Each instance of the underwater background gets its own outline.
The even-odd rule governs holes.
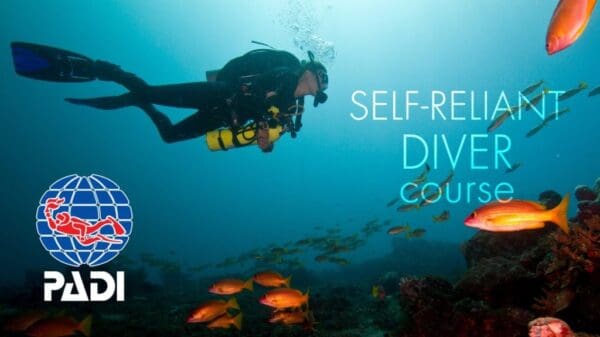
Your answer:
[[[545,33],[556,3],[552,1],[298,1],[59,1],[3,1],[0,5],[0,61],[2,184],[0,199],[3,237],[0,261],[3,271],[0,282],[8,287],[20,287],[29,272],[64,268],[40,246],[35,226],[35,212],[41,196],[51,183],[68,174],[103,174],[118,183],[130,199],[134,217],[133,233],[123,255],[136,260],[145,253],[176,263],[184,272],[195,265],[212,265],[193,277],[220,277],[226,275],[251,274],[257,271],[250,262],[217,269],[220,262],[258,248],[281,246],[338,226],[344,235],[358,234],[371,219],[426,229],[425,236],[408,240],[389,236],[383,230],[368,237],[363,246],[342,255],[351,262],[348,266],[314,261],[316,251],[308,249],[297,257],[307,272],[331,271],[331,285],[364,281],[367,297],[379,275],[370,275],[370,266],[408,276],[402,265],[391,260],[375,262],[401,245],[404,258],[419,261],[434,256],[440,268],[430,263],[422,272],[457,279],[467,268],[459,246],[478,232],[465,226],[462,219],[482,204],[462,202],[454,205],[442,201],[419,211],[396,212],[396,207],[386,208],[386,202],[398,195],[400,187],[420,174],[423,169],[405,170],[402,163],[402,134],[417,134],[429,140],[436,133],[456,138],[463,134],[484,133],[490,121],[432,121],[427,113],[415,113],[409,121],[354,121],[349,114],[361,112],[351,99],[354,90],[421,91],[423,102],[432,90],[489,91],[493,101],[501,89],[513,95],[530,84],[544,79],[544,87],[565,91],[587,81],[592,89],[600,84],[598,61],[600,22],[596,12],[580,40],[567,50],[549,58],[544,49]],[[60,84],[27,80],[14,74],[9,45],[11,41],[25,41],[56,46],[115,63],[155,85],[205,80],[205,71],[222,67],[229,60],[257,47],[251,40],[261,41],[305,59],[309,49],[329,68],[329,101],[317,108],[308,107],[303,119],[304,126],[295,140],[285,135],[267,155],[254,146],[223,152],[209,152],[204,138],[173,144],[164,144],[150,120],[137,107],[105,111],[67,104],[62,98],[105,96],[125,92],[119,85],[99,81],[81,84]],[[563,103],[571,111],[532,138],[526,138],[525,133],[539,123],[539,119],[525,113],[522,121],[508,121],[499,131],[513,138],[509,161],[522,163],[521,169],[506,175],[504,169],[473,171],[463,157],[454,171],[453,184],[463,181],[511,182],[517,199],[536,200],[544,190],[553,190],[563,195],[581,184],[592,184],[600,174],[598,135],[600,97],[588,97],[585,92]],[[442,158],[438,168],[429,172],[429,180],[442,181],[453,168]],[[193,110],[159,108],[176,121],[188,116]],[[449,221],[434,224],[430,219],[444,210],[451,212]],[[578,205],[571,203],[569,215],[574,217]],[[154,283],[161,283],[157,275],[150,276]],[[191,289],[189,298],[200,293]]]

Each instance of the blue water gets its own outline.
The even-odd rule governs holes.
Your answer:
[[[419,212],[399,213],[384,204],[397,195],[402,184],[415,178],[422,169],[404,170],[402,162],[402,134],[411,133],[428,138],[443,133],[455,140],[462,134],[484,133],[490,121],[432,121],[428,114],[416,113],[410,121],[354,121],[349,114],[360,110],[350,101],[353,91],[396,90],[402,96],[405,90],[419,90],[425,98],[433,90],[488,90],[493,98],[501,90],[513,93],[542,78],[550,88],[567,90],[586,80],[592,89],[600,85],[597,52],[600,48],[600,21],[596,12],[582,38],[569,49],[549,58],[544,49],[546,28],[556,3],[549,1],[376,1],[372,2],[318,1],[115,1],[3,1],[0,5],[0,58],[2,189],[0,196],[3,236],[0,263],[11,279],[21,279],[24,269],[60,267],[41,247],[35,228],[35,212],[40,196],[54,180],[69,174],[102,174],[119,183],[132,202],[135,225],[127,253],[152,252],[160,256],[174,249],[178,260],[191,264],[214,263],[256,247],[299,239],[314,232],[314,225],[333,226],[339,223],[347,234],[357,232],[370,218],[393,219],[394,224],[410,223],[428,230],[425,239],[461,243],[476,233],[461,222],[478,204],[437,204]],[[10,41],[27,41],[57,46],[116,63],[154,84],[162,84],[204,80],[204,71],[219,68],[230,59],[257,47],[249,42],[257,39],[306,58],[299,46],[315,47],[315,39],[333,44],[335,55],[325,54],[330,76],[329,101],[316,109],[309,106],[303,120],[305,126],[294,141],[287,135],[275,145],[274,153],[264,154],[254,147],[219,153],[209,152],[203,138],[175,144],[164,144],[146,115],[136,107],[106,112],[64,103],[63,97],[91,97],[122,93],[124,89],[111,83],[61,84],[28,80],[14,74],[9,47]],[[580,184],[592,184],[600,170],[598,135],[600,96],[588,99],[586,91],[564,103],[572,111],[531,138],[524,138],[525,133],[540,122],[536,117],[507,122],[497,131],[511,136],[514,145],[507,157],[524,165],[509,176],[503,170],[470,171],[466,156],[460,160],[453,182],[482,181],[507,181],[514,185],[516,198],[535,200],[540,192],[551,188],[564,195]],[[382,232],[372,236],[367,245],[351,255],[356,262],[391,251],[390,238]],[[440,161],[440,167],[430,173],[430,180],[441,181],[451,169],[447,161]],[[433,225],[430,216],[449,208],[451,221]],[[165,109],[175,121],[194,111]]]

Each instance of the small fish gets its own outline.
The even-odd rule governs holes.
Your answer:
[[[391,207],[397,203],[400,199],[400,197],[398,196],[389,201],[386,205],[387,208]]]
[[[493,120],[492,123],[488,126],[487,131],[489,133],[493,132],[496,129],[503,124],[506,120],[512,113],[511,114],[511,109],[509,109],[505,111],[500,115]]]
[[[371,291],[371,296],[376,299],[380,300],[384,300],[386,295],[386,293],[384,287],[380,285],[373,285]]]
[[[345,266],[350,264],[350,261],[347,259],[340,257],[332,256],[327,260],[331,263],[333,263],[338,265]]]
[[[297,243],[293,244],[296,246],[306,246],[310,244],[311,243],[311,239],[307,238],[308,239],[301,239],[295,242]]]
[[[411,185],[407,185],[405,188],[406,193],[407,192],[417,187],[417,185],[409,184]]]
[[[325,254],[322,254],[317,256],[313,259],[317,262],[325,262],[329,259],[329,255]]]
[[[417,203],[412,203],[410,204],[406,204],[400,205],[397,209],[398,212],[402,212],[409,211],[414,209],[418,209],[419,208],[419,204]]]
[[[556,120],[562,115],[565,113],[569,112],[571,110],[568,108],[566,108],[559,111],[553,113],[547,116],[542,123],[541,123],[529,131],[526,135],[527,139],[528,138],[534,135],[540,131],[550,122],[554,120]]]
[[[521,92],[522,95],[528,95],[534,91],[541,86],[544,82],[545,81],[541,80],[529,86],[523,90]]]
[[[524,102],[526,112],[527,111],[528,111],[533,107],[537,105],[544,97],[549,91],[549,89],[545,88],[544,88],[542,92],[527,102]]]
[[[388,228],[387,234],[390,235],[396,235],[404,232],[410,229],[410,226],[408,225],[402,225],[400,226],[396,226],[389,229]]]
[[[581,82],[578,86],[578,87],[571,89],[566,92],[562,94],[558,97],[558,101],[562,101],[572,97],[576,95],[580,92],[584,90],[588,87],[587,83],[583,82]]]
[[[187,323],[198,323],[209,322],[226,313],[228,309],[232,309],[239,310],[240,308],[237,301],[235,297],[233,297],[227,301],[221,300],[211,300],[204,302],[195,309],[190,315],[187,320]]]
[[[220,316],[205,326],[210,329],[227,329],[233,326],[239,330],[241,330],[242,320],[242,313],[240,313],[235,316],[226,313]]]
[[[549,211],[542,205],[536,202],[520,200],[513,200],[506,202],[495,202],[487,204],[479,208],[469,215],[465,220],[465,225],[484,230],[496,232],[508,232],[532,229],[543,228],[547,221],[557,224],[565,233],[569,232],[567,213],[569,201],[569,196],[567,193],[559,205]]]
[[[287,251],[287,249],[282,247],[275,247],[270,250],[271,255],[272,254],[278,255],[282,255],[286,253]]]
[[[205,265],[201,265],[195,266],[190,268],[190,271],[194,272],[198,272],[198,273],[203,271],[207,269],[212,265],[209,264],[203,264]]]
[[[526,134],[526,137],[529,138],[531,137],[543,129],[543,128],[548,124],[543,122],[532,129]]]
[[[245,289],[249,291],[253,291],[253,282],[252,277],[246,281],[244,281],[237,279],[224,279],[219,281],[215,283],[209,288],[209,292],[214,294],[223,295],[231,295],[239,293]]]
[[[448,184],[452,181],[454,175],[454,171],[451,171],[447,177],[439,184],[440,188],[443,191]]]
[[[412,183],[415,185],[418,185],[426,181],[428,173],[430,172],[430,167],[426,162],[424,170]]]
[[[411,194],[409,197],[410,200],[415,199],[421,196],[429,194],[431,191],[433,187],[429,185],[424,189],[419,189]]]
[[[523,104],[522,102],[522,104],[514,106],[509,108],[511,115],[513,115],[518,112],[523,108],[525,108],[526,104]]]
[[[437,202],[443,193],[443,188],[442,190],[441,188],[436,191],[428,195],[420,202],[419,207],[420,208],[433,204],[435,202]]]
[[[302,252],[302,250],[298,248],[294,248],[292,249],[288,249],[285,255],[294,255]]]
[[[234,265],[238,262],[236,258],[230,257],[228,258],[227,258],[223,261],[215,266],[218,268],[222,268],[229,267]]]
[[[308,290],[304,295],[299,290],[288,288],[278,288],[269,291],[262,296],[259,301],[262,304],[276,309],[295,308],[299,308],[308,303],[309,298],[309,294]]]
[[[269,320],[270,323],[277,324],[277,323],[287,325],[292,325],[303,324],[307,321],[308,317],[306,312],[300,311],[294,311],[290,312],[286,311],[277,311],[279,312],[274,312],[272,316]]]
[[[597,0],[561,0],[558,4],[553,14],[547,31],[546,40],[546,50],[548,55],[552,55],[572,45],[581,35],[585,30]]]
[[[265,271],[257,273],[253,276],[253,281],[262,286],[267,287],[290,287],[291,277],[285,278],[280,274],[274,271]]]
[[[72,318],[65,316],[54,318],[43,319],[35,323],[25,331],[26,335],[34,337],[57,337],[72,336],[79,332],[89,337],[91,332],[91,328],[92,316],[90,315],[80,322],[78,322]]]
[[[433,222],[438,223],[443,222],[449,220],[450,214],[451,213],[447,210],[444,210],[442,213],[436,216],[432,216],[432,218]]]
[[[569,108],[565,108],[559,111],[555,112],[554,112],[549,115],[544,119],[543,123],[548,123],[554,120],[558,120],[559,117],[566,113],[570,111],[570,109]]]
[[[288,325],[302,325],[307,330],[314,330],[314,324],[316,323],[312,311],[308,310],[306,312],[300,311],[278,311],[274,312],[272,316],[269,320],[270,323]]]
[[[300,260],[296,259],[292,260],[290,260],[286,261],[287,265],[287,268],[292,270],[299,269],[304,267],[304,265]]]
[[[409,232],[406,233],[406,238],[418,238],[423,237],[426,232],[426,230],[424,229],[418,228],[420,229],[414,229],[413,231]]]
[[[515,163],[510,166],[510,167],[505,170],[505,174],[511,173],[515,171],[519,168],[520,168],[522,164],[520,163]]]
[[[595,96],[600,94],[600,87],[598,87],[590,91],[591,92],[587,95],[590,97]]]

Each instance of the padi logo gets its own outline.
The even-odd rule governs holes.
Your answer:
[[[40,199],[36,217],[36,228],[42,245],[54,259],[68,266],[75,267],[86,265],[93,267],[100,266],[114,259],[126,246],[133,227],[133,217],[128,198],[115,182],[101,175],[79,176],[74,174],[62,178],[53,183]],[[73,282],[66,282],[64,276],[58,272],[44,272],[44,301],[52,301],[52,292],[65,288],[61,301],[98,301],[108,300],[116,291],[118,300],[123,300],[124,284],[124,272],[117,272],[116,282],[109,273],[91,271],[90,276],[90,297],[88,298],[81,276],[77,270],[72,273]],[[98,292],[98,283],[93,280],[103,281],[105,289],[103,293]],[[73,285],[77,290],[77,295],[73,293]]]
[[[89,296],[81,276],[79,272],[75,271],[71,272],[73,280],[73,282],[66,282],[63,274],[56,271],[44,271],[44,301],[49,302],[53,300],[52,293],[64,289],[60,300],[66,302],[82,301],[83,302],[92,301],[97,302],[108,301],[116,293],[116,301],[124,301],[124,272],[120,271],[116,272],[116,282],[110,273],[102,271],[90,271],[90,280],[100,280],[104,285],[104,291],[99,291],[100,282],[90,282]]]
[[[93,175],[86,177],[71,175],[54,182],[41,198],[37,211],[37,221],[36,226],[42,245],[54,259],[69,266],[78,267],[84,264],[94,267],[104,264],[115,258],[127,243],[132,230],[132,212],[127,196],[112,180],[98,175]]]

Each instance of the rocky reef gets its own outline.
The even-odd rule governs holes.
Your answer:
[[[461,248],[469,269],[454,285],[441,278],[405,278],[400,283],[400,302],[410,318],[410,324],[398,336],[404,337],[423,336],[479,336],[496,337],[527,336],[529,330],[531,336],[589,336],[600,333],[600,178],[593,187],[580,186],[575,189],[578,213],[570,222],[570,234],[565,234],[552,224],[542,229],[510,233],[479,232]],[[562,198],[556,192],[546,191],[540,195],[540,202],[551,208],[558,204]],[[572,333],[568,325],[575,331],[582,331],[578,334]]]

